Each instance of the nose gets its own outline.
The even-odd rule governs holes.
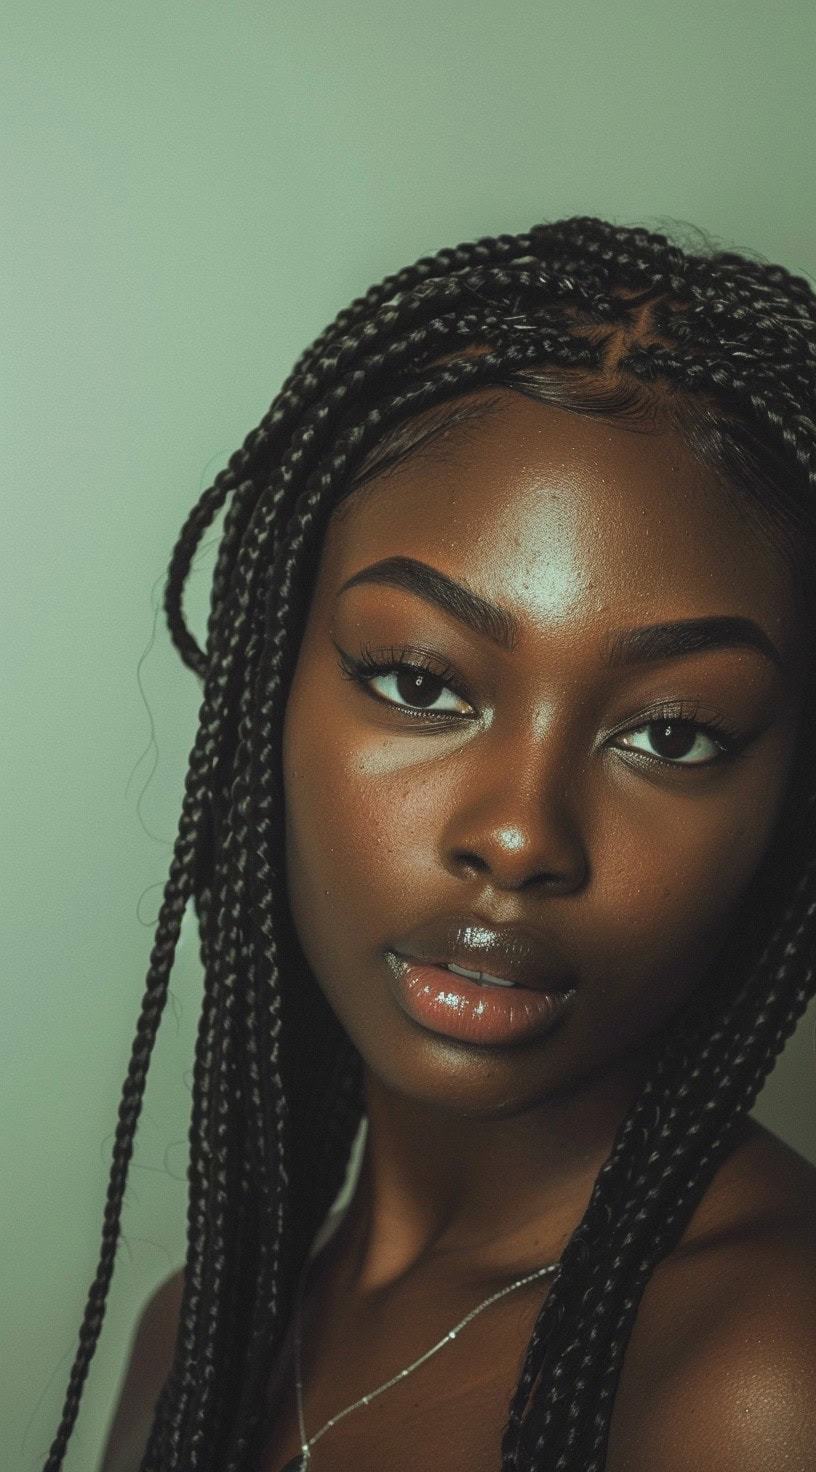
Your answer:
[[[542,752],[539,744],[527,755],[516,742],[511,752],[505,743],[491,758],[462,774],[462,783],[442,834],[443,862],[448,871],[464,879],[480,878],[499,890],[519,890],[537,886],[550,893],[568,894],[582,887],[588,878],[589,864],[575,783],[569,781],[562,754]]]

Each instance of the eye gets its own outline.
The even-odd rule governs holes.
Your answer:
[[[738,742],[735,735],[727,731],[718,723],[701,724],[690,718],[670,716],[653,720],[618,737],[617,744],[670,765],[695,766],[710,765],[736,753]]]
[[[472,717],[475,713],[473,707],[455,688],[454,682],[459,683],[455,672],[446,667],[434,669],[434,657],[421,651],[407,650],[374,652],[366,648],[356,658],[338,649],[341,671],[368,691],[375,698],[402,711],[436,717]]]
[[[396,705],[429,711],[448,712],[465,714],[470,712],[470,706],[447,687],[439,676],[425,669],[407,664],[402,664],[385,673],[368,677],[367,684],[380,698]]]

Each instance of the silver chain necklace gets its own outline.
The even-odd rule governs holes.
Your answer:
[[[413,1372],[447,1344],[455,1339],[462,1329],[489,1306],[518,1288],[554,1272],[559,1265],[556,1261],[526,1275],[489,1297],[472,1310],[450,1331],[432,1347],[413,1362],[376,1388],[330,1418],[318,1432],[308,1438],[305,1430],[301,1354],[301,1316],[304,1285],[308,1261],[304,1268],[296,1296],[294,1327],[294,1364],[296,1397],[301,1451],[286,1464],[281,1472],[306,1472],[310,1464],[311,1449],[324,1434],[353,1411],[366,1405]]]

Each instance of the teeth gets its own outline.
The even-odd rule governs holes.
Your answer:
[[[487,973],[469,970],[447,962],[445,967],[452,972],[483,985],[490,985],[504,987],[512,987],[516,985],[514,982],[493,976]]]
[[[457,966],[452,963],[446,963],[446,968],[454,973],[462,976],[477,982],[481,980],[482,973]]]

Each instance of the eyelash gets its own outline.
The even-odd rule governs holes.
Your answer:
[[[720,755],[703,762],[683,762],[628,748],[641,758],[659,765],[674,768],[704,768],[735,760],[741,756],[749,738],[734,729],[720,717],[710,717],[703,721],[696,720],[700,707],[680,704],[661,704],[644,713],[646,718],[640,720],[637,726],[628,726],[614,733],[617,737],[636,733],[655,725],[672,723],[692,726],[696,732],[706,735],[720,750]]]
[[[459,698],[470,703],[468,695],[454,670],[419,649],[389,647],[375,652],[366,644],[357,656],[348,655],[337,646],[341,673],[365,689],[372,698],[415,719],[450,724],[464,718],[461,712],[428,710],[408,705],[400,706],[370,689],[370,683],[376,676],[405,673],[430,674]],[[665,767],[678,768],[708,767],[738,758],[749,738],[738,732],[720,717],[710,717],[704,721],[697,721],[699,707],[664,703],[647,710],[637,726],[628,726],[612,733],[617,736],[637,733],[651,726],[666,723],[688,724],[709,737],[720,750],[720,756],[704,762],[684,763],[631,748],[640,759]]]
[[[345,653],[337,646],[342,673],[367,689],[374,678],[381,675],[406,673],[429,674],[439,681],[442,687],[450,690],[462,700],[471,703],[455,670],[417,648],[391,648],[375,651],[366,644],[357,657]],[[433,711],[407,705],[399,706],[374,692],[369,690],[372,697],[397,710],[433,721],[449,721],[453,718],[462,718],[461,713],[450,711]]]

